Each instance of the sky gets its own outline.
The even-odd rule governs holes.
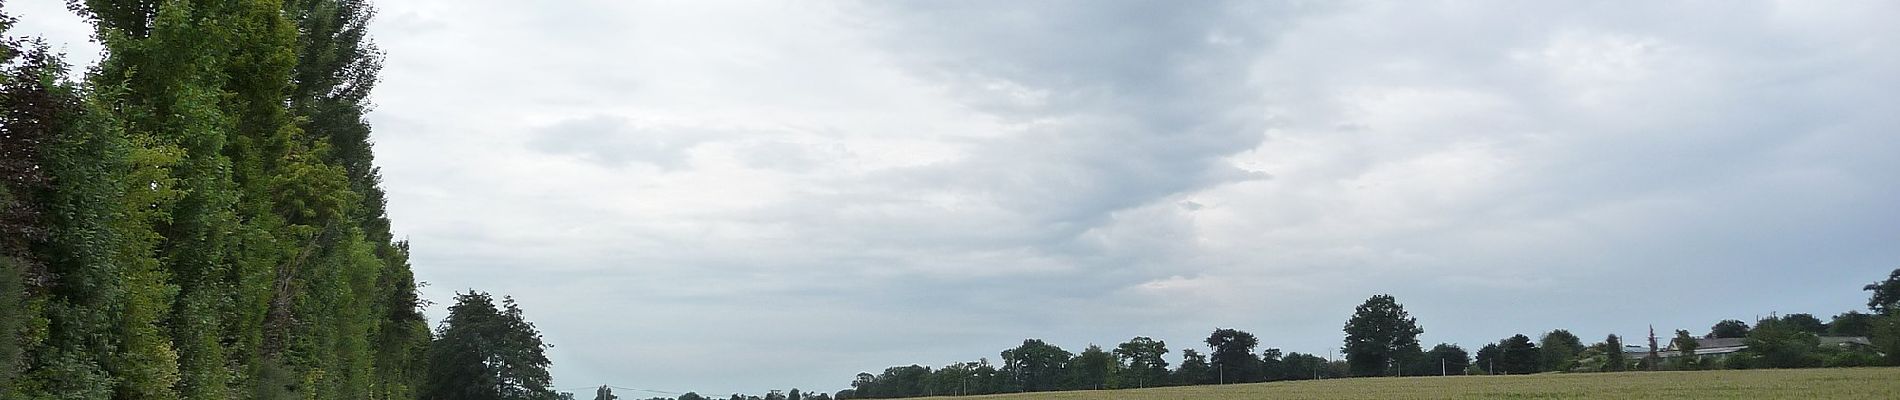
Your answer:
[[[1476,347],[1512,335],[1567,329],[1592,342],[1614,332],[1637,344],[1649,329],[1703,333],[1718,320],[1804,312],[1827,317],[1866,306],[1862,288],[1900,264],[1900,111],[1900,3],[1878,1],[1560,2],[1135,2],[1131,1],[735,2],[410,0],[380,2],[371,36],[387,54],[370,119],[396,233],[411,242],[413,266],[437,320],[458,290],[513,296],[550,342],[556,387],[577,392],[596,385],[711,394],[842,390],[857,372],[988,359],[1032,337],[1075,351],[1147,335],[1167,342],[1173,361],[1216,328],[1238,328],[1258,335],[1263,347],[1327,355],[1337,350],[1352,308],[1374,294],[1393,294],[1425,329],[1421,341]],[[82,65],[99,51],[59,0],[12,0],[17,34],[42,34]]]

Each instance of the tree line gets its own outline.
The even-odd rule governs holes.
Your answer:
[[[540,338],[510,299],[497,308],[485,293],[463,294],[438,332],[430,332],[410,266],[408,242],[392,238],[365,115],[383,56],[365,34],[374,9],[364,0],[73,0],[68,7],[91,24],[103,58],[77,78],[43,40],[10,36],[13,21],[0,2],[0,399],[550,399]]]
[[[1028,339],[999,353],[998,364],[986,358],[934,368],[921,365],[892,366],[879,373],[859,372],[846,388],[832,394],[773,391],[764,396],[731,395],[730,400],[828,400],[952,396],[1044,391],[1117,389],[1352,377],[1715,369],[1900,366],[1900,268],[1885,280],[1862,287],[1871,294],[1868,313],[1846,311],[1825,322],[1809,314],[1791,314],[1760,319],[1753,327],[1740,320],[1721,320],[1700,336],[1676,329],[1671,336],[1646,338],[1642,344],[1626,345],[1624,338],[1613,334],[1590,344],[1564,328],[1545,332],[1537,340],[1520,333],[1485,345],[1472,354],[1457,344],[1441,343],[1425,350],[1417,339],[1425,331],[1392,295],[1374,295],[1357,307],[1343,329],[1342,360],[1270,348],[1255,353],[1260,340],[1248,331],[1217,327],[1201,343],[1207,349],[1181,348],[1177,364],[1170,364],[1168,343],[1148,337],[1135,337],[1109,350],[1092,344],[1075,353],[1038,339]],[[1747,348],[1719,358],[1696,354],[1698,339],[1739,339]],[[1824,346],[1822,337],[1854,337],[1868,339]],[[609,388],[601,387],[595,400],[615,400]],[[705,400],[711,398],[688,392],[677,400]]]

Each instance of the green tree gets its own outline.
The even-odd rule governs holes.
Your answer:
[[[1168,363],[1163,357],[1169,352],[1164,342],[1143,336],[1139,336],[1121,344],[1112,352],[1125,367],[1120,370],[1122,376],[1118,379],[1123,386],[1138,388],[1164,384],[1166,380]]]
[[[1471,360],[1467,352],[1462,348],[1456,345],[1445,343],[1440,343],[1427,353],[1428,362],[1439,367],[1441,375],[1448,374],[1463,374],[1470,364]]]
[[[1700,344],[1687,330],[1677,330],[1675,337],[1672,342],[1677,351],[1677,369],[1691,369],[1695,367],[1698,360],[1696,352]]]
[[[1253,350],[1258,344],[1257,338],[1250,333],[1233,329],[1220,328],[1213,331],[1205,341],[1210,349],[1209,356],[1211,367],[1215,369],[1216,383],[1243,382],[1254,382],[1259,380],[1261,361],[1253,354]]]
[[[497,308],[491,296],[484,292],[459,293],[437,332],[437,337],[429,351],[430,368],[422,392],[424,398],[476,400],[536,400],[553,399],[556,393],[548,387],[551,380],[547,370],[550,363],[544,353],[545,345],[540,334],[512,298],[504,298],[502,307]]]
[[[1611,334],[1606,337],[1605,341],[1600,344],[1601,350],[1606,359],[1603,368],[1604,371],[1622,371],[1627,370],[1629,361],[1624,351],[1625,346],[1619,335]]]
[[[1879,350],[1884,356],[1884,364],[1892,366],[1900,366],[1900,315],[1884,315],[1873,318],[1869,331],[1869,338],[1875,348]]]
[[[1577,356],[1584,350],[1584,346],[1579,337],[1563,329],[1556,329],[1545,334],[1539,342],[1540,354],[1540,365],[1543,371],[1568,371],[1574,368]]]
[[[1744,322],[1737,320],[1723,320],[1712,326],[1708,338],[1745,338],[1749,332],[1749,326]]]
[[[597,387],[596,394],[593,399],[596,400],[616,400],[619,398],[613,394],[611,388],[605,385]]]
[[[1004,372],[1015,378],[1018,389],[1024,391],[1039,391],[1058,390],[1072,354],[1056,346],[1050,345],[1038,339],[1026,339],[1021,346],[1001,352],[1001,356],[1005,363]]]
[[[1860,313],[1856,311],[1850,311],[1834,316],[1828,324],[1828,336],[1868,336],[1873,319],[1872,315]]]
[[[1214,383],[1215,378],[1205,356],[1192,349],[1182,349],[1183,360],[1174,373],[1174,380],[1177,384],[1188,385],[1209,384]]]
[[[1799,368],[1820,366],[1821,361],[1817,354],[1819,343],[1816,335],[1802,330],[1797,324],[1780,319],[1768,319],[1762,321],[1750,332],[1745,340],[1746,348],[1743,355],[1749,358],[1747,366],[1755,367],[1778,368]]]
[[[1819,335],[1827,333],[1827,325],[1811,314],[1803,313],[1797,313],[1795,314],[1790,314],[1780,317],[1781,321],[1788,324],[1793,328],[1803,332]]]
[[[1869,284],[1863,287],[1863,290],[1872,292],[1868,302],[1869,309],[1879,315],[1894,315],[1896,311],[1900,311],[1900,268],[1895,268],[1886,280]]]
[[[1079,389],[1107,389],[1110,377],[1118,367],[1116,359],[1106,351],[1099,346],[1091,344],[1083,351],[1075,356],[1069,363],[1072,377],[1072,388]]]
[[[1396,300],[1391,295],[1375,295],[1356,308],[1354,316],[1346,323],[1344,330],[1346,334],[1345,343],[1342,349],[1354,376],[1376,376],[1388,374],[1391,367],[1405,364],[1405,355],[1422,353],[1417,338],[1423,331]]]
[[[1475,353],[1474,362],[1478,368],[1482,370],[1487,374],[1499,374],[1501,370],[1496,365],[1502,350],[1498,343],[1490,343],[1485,346]]]
[[[1539,350],[1536,344],[1531,341],[1526,335],[1518,334],[1499,342],[1499,348],[1496,360],[1498,372],[1506,374],[1526,374],[1539,372],[1538,366]]]

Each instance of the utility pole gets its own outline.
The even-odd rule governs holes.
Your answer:
[[[1440,362],[1441,360],[1441,376],[1448,376],[1448,372],[1446,368],[1446,360],[1441,357]]]

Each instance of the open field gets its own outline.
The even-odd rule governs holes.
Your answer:
[[[1645,372],[1576,374],[1548,374],[1517,376],[1472,376],[1344,379],[1123,390],[1058,392],[962,397],[954,399],[1056,400],[1111,399],[1518,399],[1632,399],[1685,398],[1782,399],[1795,398],[1837,399],[1900,399],[1900,368],[1875,368]]]

